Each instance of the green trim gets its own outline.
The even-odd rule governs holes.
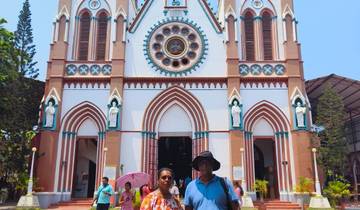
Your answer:
[[[207,131],[201,131],[197,132],[194,132],[195,139],[204,138],[205,137],[209,137],[209,132]]]
[[[163,75],[172,77],[171,76],[175,77],[180,76],[186,76],[194,71],[196,71],[196,69],[200,67],[200,64],[204,63],[205,57],[208,53],[208,40],[206,36],[200,26],[196,26],[198,25],[193,21],[186,18],[186,19],[182,17],[173,17],[171,18],[167,18],[157,22],[157,23],[152,26],[145,37],[144,43],[143,46],[144,47],[143,51],[148,64],[156,71],[160,71],[160,74],[165,74]],[[188,68],[181,71],[175,72],[164,69],[159,66],[155,63],[150,55],[150,40],[154,32],[160,27],[165,24],[171,23],[174,22],[178,22],[186,24],[190,27],[194,29],[200,36],[203,47],[199,58],[198,61]]]
[[[153,140],[156,136],[156,132],[144,131],[141,132],[142,136],[148,138],[146,137],[153,138]]]

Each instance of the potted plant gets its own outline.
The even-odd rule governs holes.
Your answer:
[[[336,207],[336,205],[341,205],[344,200],[350,197],[350,189],[349,191],[350,184],[348,183],[344,180],[338,179],[339,180],[331,181],[329,182],[327,187],[324,189],[324,193],[329,199],[329,201],[332,207]]]
[[[310,178],[304,177],[301,176],[299,182],[299,183],[296,187],[296,191],[299,198],[301,204],[301,208],[304,209],[304,203],[308,203],[309,202],[309,198],[312,192],[313,186],[313,182]],[[305,198],[307,198],[306,202],[304,202],[305,200]]]
[[[268,181],[266,180],[257,180],[259,179],[255,180],[255,184],[254,185],[255,191],[259,193],[261,203],[262,202],[264,201],[264,196],[265,198],[268,192],[268,187],[267,189]]]

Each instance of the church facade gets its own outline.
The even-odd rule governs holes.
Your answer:
[[[221,0],[212,2],[204,0],[147,0],[143,1],[129,0],[59,0],[47,72],[45,93],[41,108],[40,124],[42,128],[39,135],[39,154],[43,154],[37,161],[36,175],[39,179],[38,184],[44,190],[39,195],[50,203],[80,198],[92,197],[103,176],[109,177],[112,183],[123,174],[140,171],[150,174],[154,183],[158,169],[165,166],[174,169],[176,181],[190,177],[194,178],[198,175],[191,168],[191,160],[202,151],[210,150],[221,163],[221,168],[215,173],[237,181],[241,180],[248,193],[255,199],[254,183],[256,179],[268,179],[271,192],[268,198],[286,200],[292,200],[300,177],[314,178],[310,140],[311,108],[305,91],[300,46],[297,40],[297,27],[292,0]]]

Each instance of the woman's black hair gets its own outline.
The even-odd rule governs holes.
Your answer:
[[[169,171],[173,177],[174,173],[173,175],[173,170],[169,168],[164,167],[164,168],[159,169],[158,174],[158,178],[160,178],[160,174],[164,171]]]
[[[126,181],[125,186],[128,185],[129,185],[130,189],[132,187],[131,184],[131,182],[127,182]]]
[[[143,193],[143,188],[146,186],[148,186],[148,184],[146,184],[142,185],[139,189],[140,195],[142,196],[144,192]]]

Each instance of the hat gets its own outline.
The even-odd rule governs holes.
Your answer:
[[[220,167],[220,162],[216,160],[213,156],[213,154],[209,151],[203,151],[192,161],[192,166],[195,170],[199,171],[199,164],[202,160],[206,159],[210,161],[212,165],[214,171],[218,170]]]

